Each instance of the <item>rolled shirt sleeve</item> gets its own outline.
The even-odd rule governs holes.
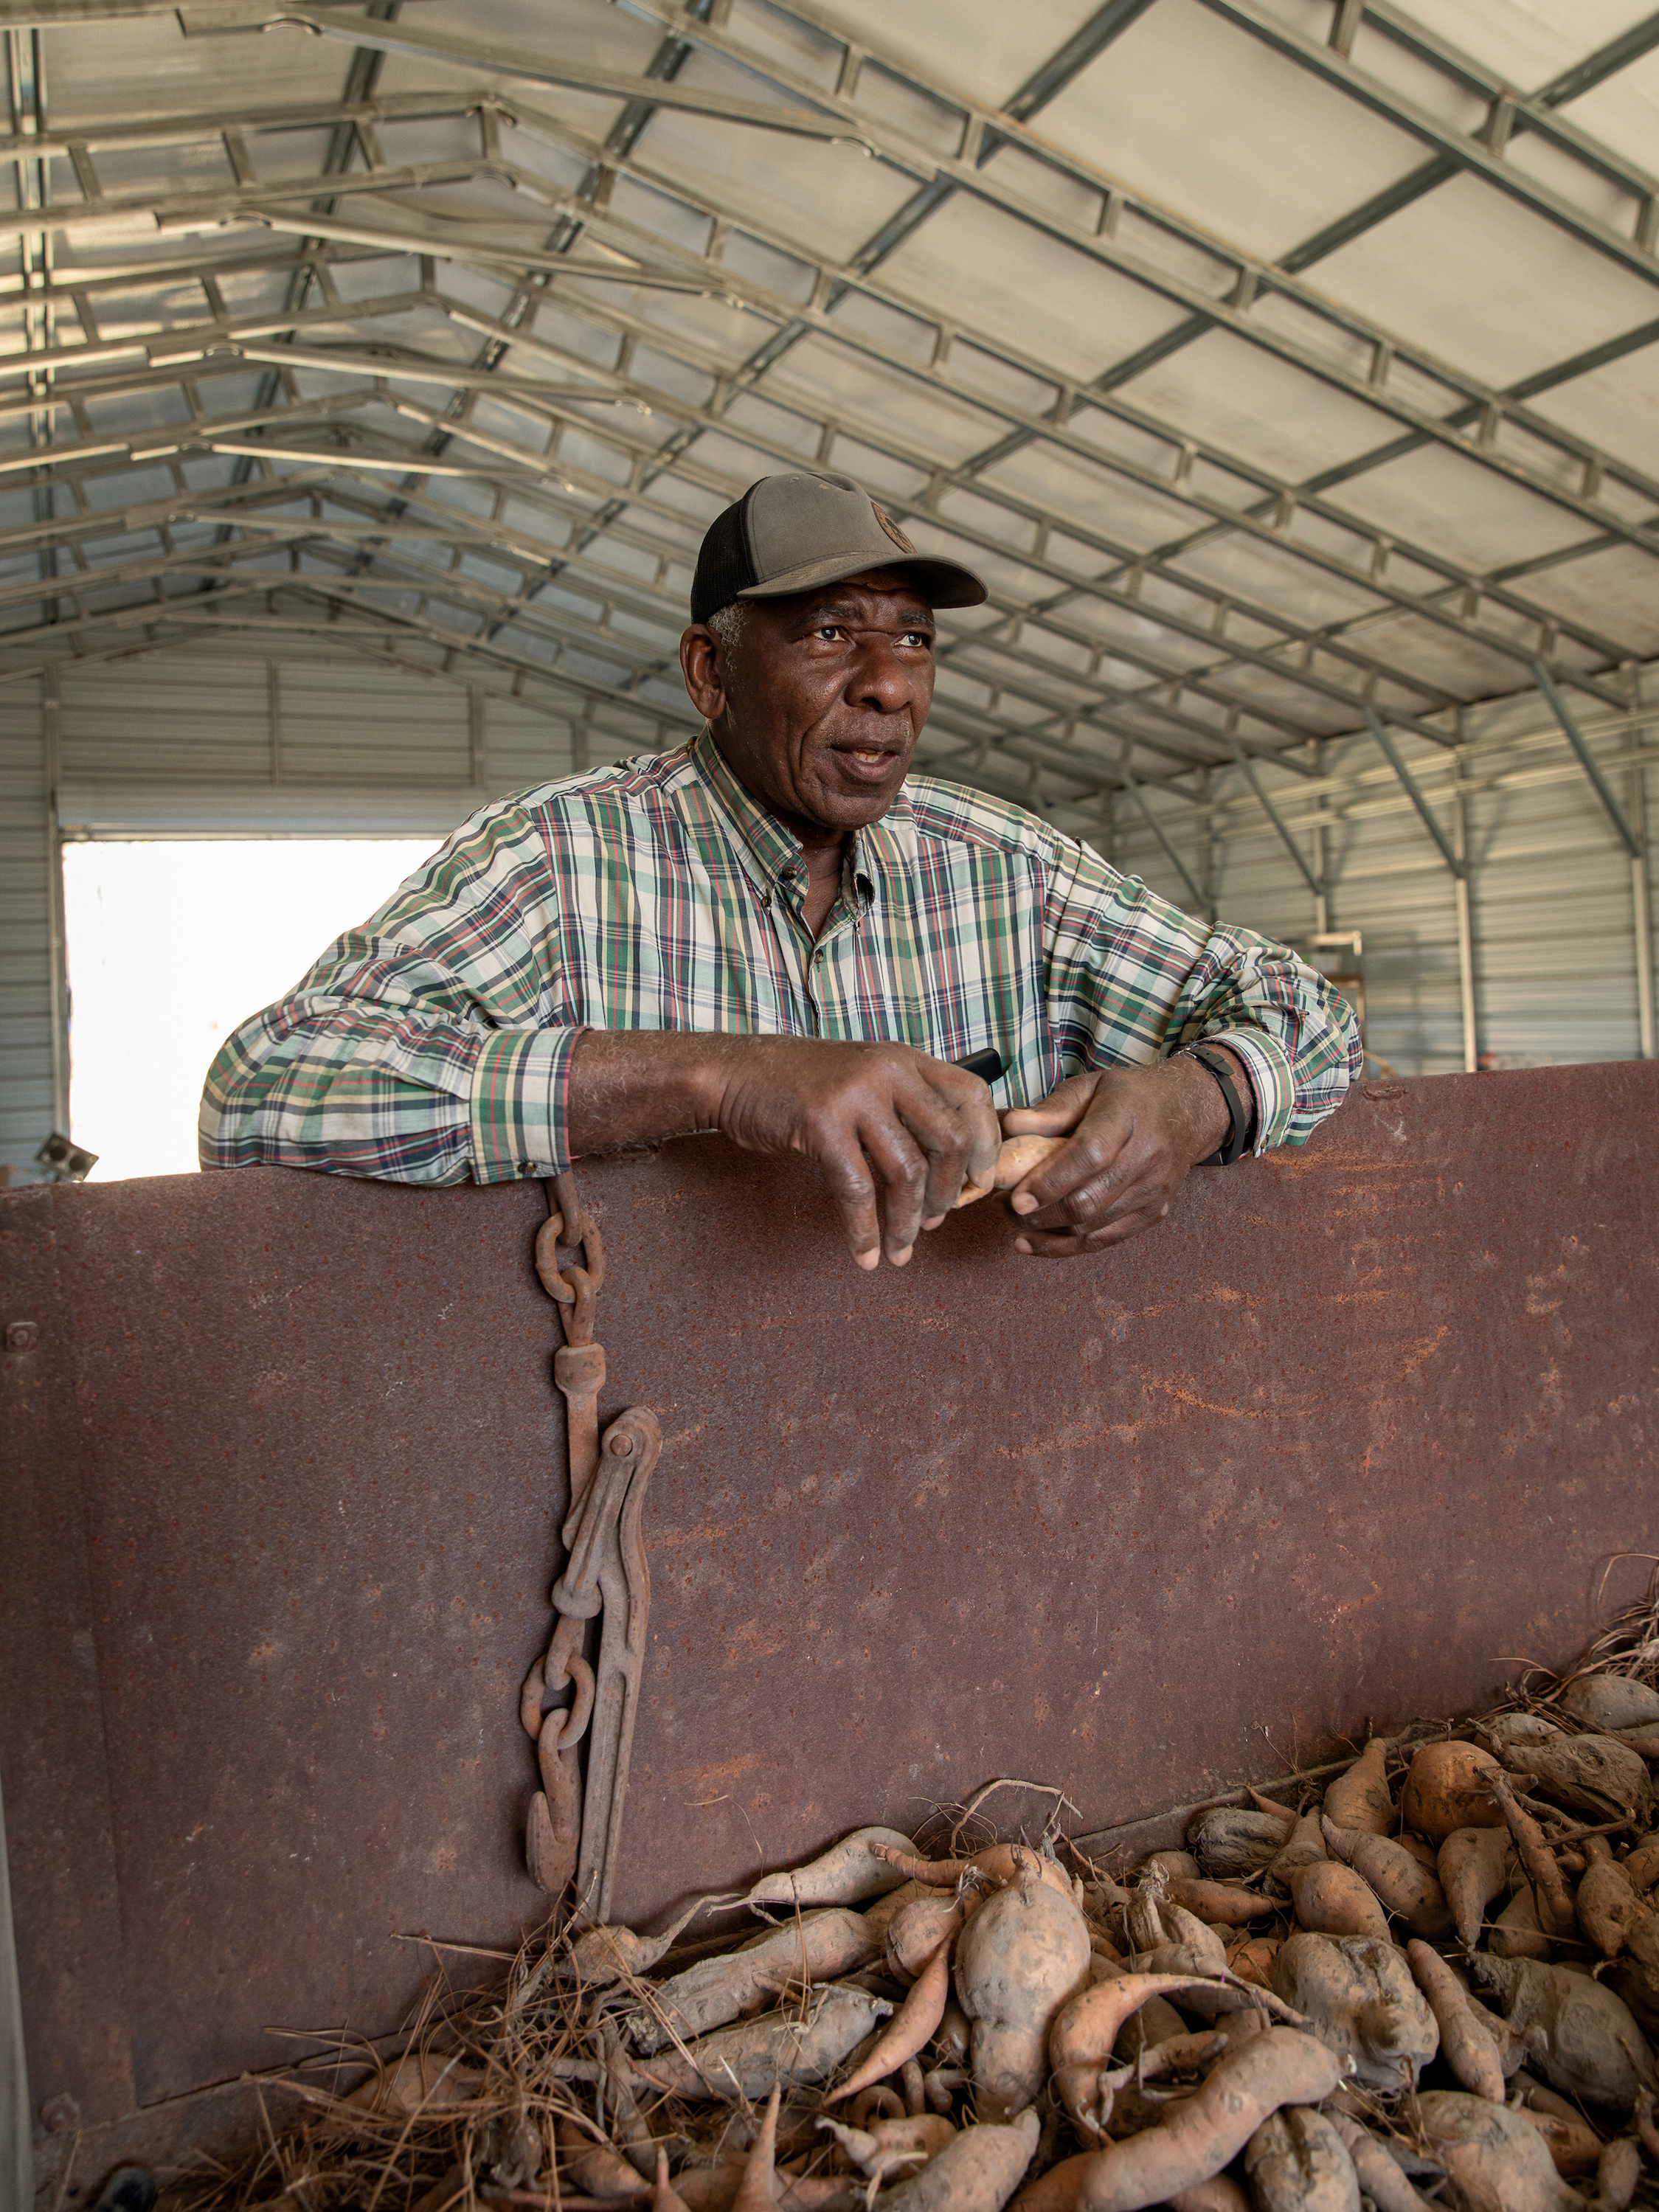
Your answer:
[[[1069,1067],[1144,1063],[1202,1042],[1225,1045],[1244,1062],[1256,1097],[1255,1152],[1304,1141],[1338,1104],[1363,1071],[1363,1051],[1354,1011],[1322,976],[1283,945],[1244,927],[1203,922],[1158,898],[1138,878],[1121,877],[1087,846],[1058,838],[1047,904],[1048,1012],[1063,1060]]]
[[[198,1133],[204,1167],[275,1164],[423,1183],[489,1182],[562,1172],[568,1165],[568,1099],[570,1061],[580,1030],[565,1018],[556,886],[540,836],[510,803],[475,816],[361,928],[344,934],[284,1000],[240,1025],[216,1058],[206,1079]]]

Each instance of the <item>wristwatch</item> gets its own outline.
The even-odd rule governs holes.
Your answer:
[[[1218,1082],[1231,1114],[1231,1127],[1228,1138],[1215,1152],[1197,1163],[1206,1166],[1231,1166],[1249,1151],[1255,1118],[1255,1097],[1241,1100],[1232,1073],[1219,1054],[1200,1046],[1188,1048],[1185,1055],[1196,1060]]]

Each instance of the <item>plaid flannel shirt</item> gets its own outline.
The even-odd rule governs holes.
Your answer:
[[[908,781],[887,815],[850,838],[838,899],[816,942],[801,919],[806,876],[799,843],[738,784],[707,730],[684,749],[580,775],[481,808],[364,926],[343,936],[281,1003],[241,1024],[217,1055],[207,1078],[199,1130],[204,1167],[276,1164],[418,1182],[494,1182],[562,1171],[569,1163],[568,1094],[573,1050],[583,1028],[778,1033],[834,1039],[903,1041],[944,1060],[995,1046],[1008,1066],[994,1094],[1000,1107],[1035,1103],[1078,1069],[1146,1063],[1200,1038],[1225,1042],[1246,1065],[1256,1095],[1258,1150],[1304,1140],[1361,1071],[1358,1028],[1347,1004],[1291,952],[1251,931],[1197,922],[1030,813],[975,791],[920,776]]]

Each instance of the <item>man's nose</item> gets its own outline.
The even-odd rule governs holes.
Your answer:
[[[896,714],[912,705],[915,698],[915,672],[898,659],[892,641],[884,635],[866,633],[860,640],[860,650],[847,696],[853,703],[870,707],[884,714]]]

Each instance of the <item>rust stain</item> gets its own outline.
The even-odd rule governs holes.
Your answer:
[[[714,1762],[671,1771],[665,1778],[666,1785],[674,1788],[704,1788],[714,1784],[732,1781],[745,1774],[773,1768],[777,1763],[763,1753],[757,1750],[722,1762]]]

